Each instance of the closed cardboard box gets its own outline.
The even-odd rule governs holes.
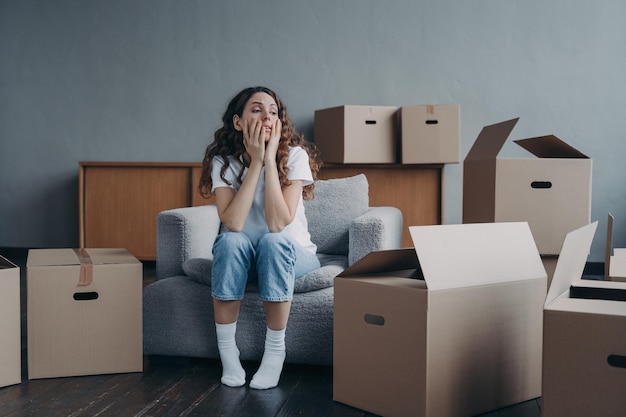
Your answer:
[[[396,123],[398,107],[392,106],[375,106],[345,105],[331,108],[316,110],[314,114],[314,127],[315,143],[321,153],[321,157],[324,162],[335,163],[395,163],[398,145]]]
[[[459,163],[460,159],[460,107],[456,105],[417,105],[413,106],[402,106],[399,112],[401,144],[401,160],[402,164]]]
[[[597,225],[595,222],[567,234],[546,300],[544,314],[544,345],[543,368],[542,417],[587,417],[592,416],[621,417],[626,414],[626,399],[624,395],[626,382],[626,283],[620,282],[585,280],[581,278]]]
[[[29,251],[27,262],[27,284],[28,370],[29,379],[39,378],[143,371],[142,320],[142,264],[125,249],[38,249]]]
[[[425,226],[409,227],[415,248],[373,252],[351,266],[335,279],[333,400],[384,416],[439,417],[458,417],[475,415],[541,396],[542,313],[546,292],[546,274],[527,223],[486,223],[484,224]]]
[[[0,256],[0,387],[21,383],[21,341],[20,318],[20,268],[5,258]]]
[[[501,158],[497,156],[518,119],[515,119],[484,127],[464,161],[463,184],[463,223],[528,221],[541,255],[559,255],[566,233],[590,223],[591,211],[591,188],[592,160],[560,139],[552,135],[514,141],[537,157],[535,158]]]

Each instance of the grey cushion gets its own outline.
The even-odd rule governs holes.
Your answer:
[[[318,290],[332,286],[334,282],[334,277],[343,271],[347,266],[347,260],[346,256],[318,254],[321,264],[321,268],[310,272],[295,280],[294,293],[303,293]],[[209,286],[211,285],[212,267],[212,260],[205,258],[193,258],[183,262],[183,270],[188,278],[198,283]],[[249,282],[246,288],[246,292],[258,292],[258,286],[256,282]]]
[[[366,175],[360,174],[353,177],[315,181],[314,199],[305,201],[305,210],[308,223],[308,227],[312,240],[318,247],[318,253],[330,254],[347,255],[349,247],[349,226],[353,220],[367,211],[369,204],[368,192],[369,188]]]

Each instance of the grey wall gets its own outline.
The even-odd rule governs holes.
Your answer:
[[[251,84],[266,84],[279,92],[299,129],[313,139],[313,110],[342,104],[393,105],[460,103],[461,109],[461,157],[465,156],[483,126],[521,116],[510,140],[554,133],[594,159],[592,220],[601,220],[589,261],[603,261],[607,211],[616,215],[616,246],[626,247],[626,189],[623,178],[626,153],[626,24],[626,3],[622,0],[524,0],[437,0],[334,0],[211,1],[191,0],[0,0],[0,246],[35,247],[75,247],[78,243],[77,163],[82,160],[123,161],[199,161],[229,99],[240,89]],[[445,223],[460,223],[462,203],[462,164],[445,168]],[[509,140],[500,156],[527,156]]]

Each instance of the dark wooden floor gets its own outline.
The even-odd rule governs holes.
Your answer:
[[[323,416],[346,417],[375,415],[332,401],[332,367],[285,365],[278,388],[268,390],[252,390],[247,387],[229,388],[220,384],[221,368],[219,361],[206,359],[176,358],[161,357],[144,359],[144,373],[134,373],[31,380],[27,380],[25,310],[25,267],[27,250],[0,248],[0,254],[20,266],[22,283],[22,384],[0,388],[0,417],[43,416],[202,416],[259,416]],[[485,414],[480,417],[540,417],[541,399],[536,399]],[[144,263],[144,284],[154,280],[154,263]],[[253,375],[259,363],[244,362],[248,375]]]

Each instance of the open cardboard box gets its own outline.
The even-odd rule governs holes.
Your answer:
[[[333,399],[384,416],[471,416],[541,396],[542,313],[546,292],[546,272],[527,223],[518,222],[409,227],[415,248],[372,252],[340,274],[335,280],[334,321],[334,361]]]
[[[590,223],[592,160],[582,153],[553,135],[517,140],[516,144],[533,154],[537,158],[505,158],[497,156],[517,122],[517,118],[508,121],[484,127],[464,160],[463,187],[463,223],[486,222],[505,222],[528,221],[541,255],[559,255],[566,233]]]
[[[563,246],[546,299],[544,314],[544,345],[543,364],[542,417],[560,416],[577,417],[601,416],[606,417],[623,417],[626,413],[626,398],[624,394],[626,387],[626,301],[616,301],[624,298],[626,283],[620,282],[585,280],[581,278],[597,226],[595,222],[567,234]]]
[[[608,215],[606,244],[605,261],[605,280],[626,282],[626,248],[613,248],[613,241],[612,241],[614,222],[614,217],[610,212]]]
[[[20,292],[20,268],[5,258],[0,255],[0,387],[17,384],[21,383],[21,367]]]
[[[28,379],[128,372],[139,372],[143,371],[142,265],[134,256],[124,249],[33,249],[29,250],[27,262],[27,297]]]

